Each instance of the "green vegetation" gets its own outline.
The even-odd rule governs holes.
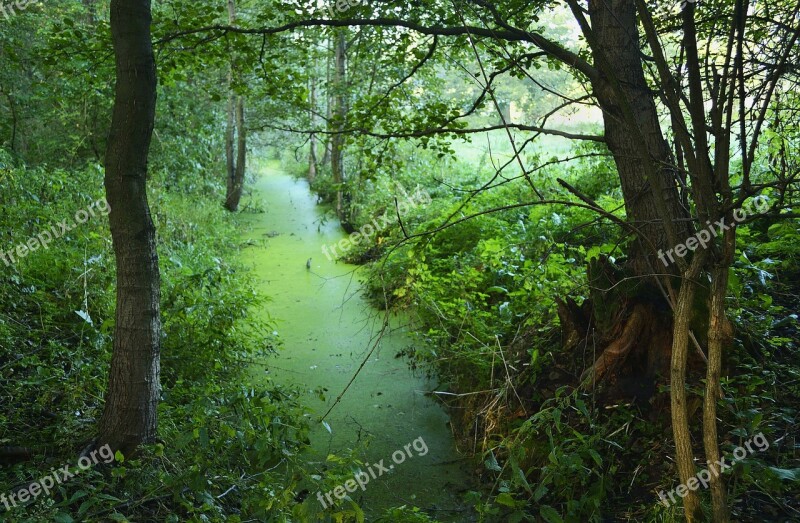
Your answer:
[[[679,507],[665,508],[658,503],[657,492],[674,488],[674,466],[665,460],[669,424],[655,414],[669,401],[666,383],[653,395],[609,405],[570,386],[596,355],[563,349],[555,296],[589,297],[592,291],[582,279],[590,259],[607,255],[622,264],[626,245],[613,225],[596,219],[589,209],[535,204],[535,196],[520,182],[482,193],[468,204],[449,188],[476,186],[492,172],[477,172],[458,154],[444,161],[408,147],[404,173],[370,182],[376,188],[402,182],[409,191],[419,183],[434,199],[429,206],[415,208],[403,217],[406,230],[423,236],[407,242],[397,222],[347,253],[346,260],[370,260],[364,280],[375,304],[412,312],[420,342],[405,353],[413,364],[440,378],[439,391],[467,395],[456,400],[440,396],[460,420],[462,444],[478,453],[491,496],[473,495],[478,512],[487,520],[525,521],[531,506],[541,507],[538,515],[546,521],[602,521],[601,515],[632,521],[671,521],[680,517]],[[800,266],[792,254],[799,224],[761,222],[740,227],[729,305],[736,332],[724,382],[720,432],[726,457],[749,436],[761,432],[771,442],[780,442],[792,434],[798,410],[796,343],[799,323],[790,296],[797,295]],[[790,505],[798,465],[786,447],[780,445],[739,462],[728,474],[741,514],[770,512],[774,503]],[[578,151],[589,156],[566,171],[557,165],[537,175],[537,186],[544,187],[557,175],[586,190],[596,202],[624,217],[619,191],[614,187],[609,159],[592,148]],[[355,203],[356,229],[392,208],[391,191],[369,190]],[[481,215],[429,235],[450,218]],[[693,410],[703,401],[701,387],[689,391]],[[557,199],[571,199],[567,191],[553,186]],[[480,213],[503,207],[513,208],[484,214]]]
[[[798,8],[793,2],[685,2],[679,7],[653,1],[350,2],[318,3],[230,0],[225,3],[70,0],[58,3],[0,4],[0,459],[0,521],[541,522],[800,521],[797,426],[800,413],[800,218]],[[343,487],[388,448],[402,448],[397,426],[361,425],[379,418],[437,436],[440,448],[404,465],[408,485],[378,481],[360,491]],[[346,394],[362,394],[343,417],[356,436],[342,445],[343,430],[322,418]],[[54,470],[74,471],[73,479],[34,494],[35,484]],[[697,489],[695,475],[722,458],[731,465]],[[78,460],[106,447],[115,459],[78,471]],[[263,195],[253,187],[278,174],[281,194]],[[403,357],[406,374],[373,363]],[[383,338],[387,330],[407,335],[400,350]],[[770,445],[736,455],[757,434]],[[745,218],[739,213],[758,198],[766,207]],[[701,230],[714,231],[708,246],[691,242]],[[411,401],[398,388],[422,376],[415,384]],[[329,261],[324,246],[338,245],[338,259]],[[341,492],[328,506],[317,494]],[[372,309],[352,297],[362,292]],[[381,418],[360,411],[385,409]]]
[[[6,521],[159,520],[232,521],[234,511],[288,518],[294,504],[294,487],[301,476],[295,460],[309,438],[303,409],[294,390],[248,384],[246,362],[277,349],[268,326],[257,324],[248,311],[264,302],[255,292],[247,272],[233,257],[239,247],[230,239],[241,220],[224,212],[219,203],[220,187],[197,188],[187,183],[165,192],[166,165],[153,186],[153,211],[162,231],[158,250],[164,271],[163,304],[165,317],[162,368],[161,430],[158,442],[146,447],[139,456],[104,469],[91,469],[60,488],[58,493],[24,510],[14,510],[4,516]],[[31,254],[2,279],[3,308],[2,381],[3,402],[9,406],[0,416],[0,445],[27,447],[36,458],[3,470],[2,491],[46,475],[51,469],[77,461],[77,456],[93,437],[93,421],[100,415],[113,331],[114,262],[105,217],[80,226],[45,249]],[[98,168],[93,164],[82,170],[12,167],[6,155],[2,162],[4,212],[3,227],[21,238],[62,220],[101,196],[97,188]]]

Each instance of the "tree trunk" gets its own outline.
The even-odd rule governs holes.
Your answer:
[[[317,145],[317,140],[316,133],[312,132],[309,137],[309,160],[308,179],[309,183],[313,183],[316,178],[317,172],[317,164],[318,162],[316,153]],[[310,78],[309,101],[309,112],[310,128],[313,130],[316,124],[316,119],[315,115],[316,111],[316,80],[315,75],[313,72]]]
[[[327,88],[326,107],[326,120],[330,129],[333,116],[333,112],[334,100],[331,68],[331,56],[332,48],[330,39],[329,38],[326,59],[326,84]],[[331,134],[326,134],[323,145],[323,157],[321,163],[322,167],[329,164],[331,160]]]
[[[232,68],[228,73],[228,80],[229,92],[226,110],[226,124],[225,143],[226,165],[226,180],[227,194],[230,194],[235,176],[236,163],[235,152],[235,137],[236,97],[233,88]]]
[[[130,455],[140,443],[152,442],[157,430],[157,406],[160,394],[160,278],[156,242],[156,234],[147,199],[146,182],[149,150],[154,123],[156,99],[156,71],[150,33],[151,15],[149,0],[111,0],[111,29],[116,60],[115,103],[106,154],[105,188],[110,209],[110,227],[116,259],[117,281],[116,319],[114,346],[104,412],[100,423],[98,443]]]
[[[675,160],[662,132],[652,92],[644,77],[634,0],[590,0],[589,12],[599,51],[610,70],[605,72],[592,88],[604,113],[605,136],[619,173],[625,203],[628,222],[634,224],[656,249],[669,250],[692,234],[688,210],[682,206],[676,184]],[[636,275],[652,274],[654,269],[659,272],[667,272],[651,248],[639,242],[630,255]]]
[[[641,315],[653,305],[659,310],[669,311],[673,293],[669,291],[672,279],[659,279],[658,275],[677,275],[679,267],[686,268],[684,260],[677,257],[674,266],[665,267],[658,255],[659,250],[666,253],[690,236],[691,230],[688,210],[681,206],[671,150],[663,136],[653,96],[644,76],[639,44],[635,0],[614,0],[610,2],[589,0],[591,27],[589,40],[600,76],[593,80],[593,93],[603,110],[606,142],[615,162],[622,187],[628,223],[639,232],[629,252],[628,263],[622,269],[597,266],[589,272],[593,311],[598,331],[593,336],[598,346],[614,349],[599,357],[593,368],[592,383],[600,378],[596,371],[615,378],[626,361],[632,357],[645,366],[627,368],[628,373],[643,382],[653,383],[658,375],[669,375],[672,328],[671,322],[658,322],[658,329],[647,321],[650,339],[644,340],[635,327],[642,324]],[[634,321],[627,330],[619,322]],[[624,332],[628,341],[619,338]]]
[[[720,266],[712,271],[712,286],[709,318],[708,349],[708,365],[707,369],[703,416],[703,437],[707,467],[709,471],[714,471],[720,456],[718,443],[716,405],[721,394],[720,385],[720,379],[722,367],[722,355],[724,343],[727,339],[726,333],[730,333],[729,324],[725,315],[724,301],[727,289],[729,268]],[[710,486],[712,497],[712,506],[713,522],[718,523],[727,523],[729,520],[725,489],[722,479],[719,475],[711,473]]]
[[[731,228],[723,234],[722,250],[720,258],[711,271],[711,287],[708,318],[708,360],[703,415],[703,441],[708,471],[715,471],[720,457],[717,429],[717,402],[722,396],[720,381],[722,369],[722,356],[725,345],[730,345],[733,339],[733,327],[725,313],[725,301],[729,280],[729,271],[734,259],[736,240],[736,228]],[[710,487],[712,498],[712,518],[715,523],[727,523],[730,518],[726,498],[726,489],[721,475],[712,473],[710,479]],[[732,221],[730,215],[727,221]]]
[[[681,485],[687,485],[690,478],[694,477],[696,473],[694,464],[688,416],[685,378],[688,358],[690,324],[698,277],[701,273],[703,256],[698,254],[684,275],[684,281],[681,286],[674,314],[671,375],[670,383],[671,401],[671,412],[673,435],[676,447],[676,461]],[[686,521],[691,523],[701,518],[699,498],[695,490],[689,489],[683,500]]]
[[[85,9],[86,17],[86,23],[90,26],[94,26],[96,18],[96,0],[83,0],[83,4]]]
[[[334,103],[333,114],[333,133],[331,139],[331,165],[333,182],[336,188],[336,196],[335,207],[337,216],[343,224],[347,222],[345,214],[343,191],[345,178],[344,165],[344,136],[341,132],[344,130],[347,113],[346,92],[346,35],[344,29],[338,29],[336,33],[336,39],[334,49],[334,57],[335,67],[334,71],[333,94]]]
[[[634,281],[626,288],[611,292],[612,287],[600,286],[592,301],[602,346],[606,348],[590,370],[590,377],[597,378],[599,373],[615,375],[628,360],[647,362],[645,368],[627,368],[628,373],[652,383],[669,368],[672,425],[680,480],[684,485],[695,473],[688,417],[685,384],[696,282],[703,269],[703,254],[698,251],[691,264],[676,255],[672,266],[660,260],[693,234],[689,210],[682,205],[677,183],[676,163],[662,131],[652,92],[644,76],[639,39],[635,0],[589,0],[590,29],[584,22],[583,29],[600,75],[592,80],[593,93],[603,111],[606,143],[614,158],[619,175],[624,198],[628,223],[639,231],[636,241],[629,250],[628,274],[614,279],[621,282]],[[643,316],[642,305],[654,304],[667,313],[674,302],[672,322],[664,322],[659,326],[636,319]],[[683,499],[687,521],[695,521],[699,514],[699,498],[693,490]],[[574,1],[571,6],[579,22],[584,18]],[[671,286],[679,281],[677,300]],[[685,276],[680,280],[672,278],[679,270]],[[590,281],[591,288],[598,289],[596,282]],[[647,352],[647,358],[635,352]],[[652,324],[646,331],[642,326]]]
[[[226,186],[227,190],[225,207],[230,213],[238,210],[244,186],[246,163],[246,135],[244,109],[244,96],[236,94],[234,90],[237,70],[234,58],[232,56],[229,77],[229,85],[230,91],[228,103],[228,115],[226,135],[227,181]],[[229,21],[233,25],[236,20],[236,13],[235,0],[228,0]],[[236,142],[236,156],[234,160],[234,138]]]
[[[237,153],[233,178],[229,179],[228,192],[225,205],[226,209],[232,212],[236,212],[239,206],[244,186],[246,163],[246,135],[244,109],[244,101],[242,96],[237,96],[235,105],[237,145]]]
[[[13,153],[16,153],[17,132],[18,120],[15,102],[10,93],[5,91],[0,88],[0,93],[4,94],[7,100],[9,108],[9,112],[11,113],[11,126],[10,149]]]

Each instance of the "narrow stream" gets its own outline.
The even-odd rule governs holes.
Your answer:
[[[266,239],[266,245],[245,250],[245,262],[253,265],[269,302],[265,306],[285,347],[278,356],[269,360],[267,372],[278,383],[297,386],[309,392],[304,400],[313,410],[316,419],[327,411],[367,357],[381,329],[383,313],[370,307],[362,297],[354,266],[328,260],[321,249],[346,237],[337,223],[323,220],[324,210],[318,207],[306,181],[295,179],[272,164],[262,169],[255,193],[255,204],[266,211],[251,217],[252,228],[244,237],[254,242]],[[361,480],[367,484],[350,495],[365,511],[368,521],[373,521],[389,507],[402,505],[419,506],[441,521],[469,521],[459,494],[468,488],[466,463],[456,451],[447,416],[439,405],[422,394],[436,384],[413,374],[403,359],[394,356],[413,341],[396,318],[346,394],[326,420],[332,432],[315,422],[310,459],[321,463],[329,453],[345,455],[368,440],[370,444],[359,452],[359,459],[369,464],[374,476]],[[323,402],[313,391],[321,386],[328,390]],[[318,500],[316,491],[308,495]],[[311,257],[311,270],[305,265]]]

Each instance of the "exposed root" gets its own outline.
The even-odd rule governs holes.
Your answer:
[[[592,366],[585,370],[581,377],[582,386],[586,386],[603,380],[609,371],[620,368],[630,353],[632,349],[641,339],[650,315],[647,307],[642,304],[635,304],[622,330],[621,335],[608,345]]]

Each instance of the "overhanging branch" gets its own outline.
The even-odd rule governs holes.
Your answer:
[[[257,28],[249,28],[218,24],[175,32],[158,40],[157,44],[165,44],[177,39],[203,33],[219,33],[220,37],[228,33],[259,35],[279,34],[301,28],[318,27],[359,27],[364,26],[405,28],[421,34],[432,36],[478,36],[495,40],[498,39],[507,41],[526,42],[532,44],[554,58],[592,79],[597,78],[599,73],[591,64],[573,52],[539,34],[517,29],[506,25],[506,29],[499,29],[471,26],[444,27],[440,26],[427,26],[406,20],[390,18],[377,18],[373,19],[313,19],[299,20],[275,27]]]

